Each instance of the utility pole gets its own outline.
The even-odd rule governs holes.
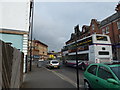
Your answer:
[[[33,58],[32,51],[32,43],[33,31],[33,20],[34,8],[34,0],[31,0],[30,5],[30,25],[29,30],[30,28],[30,35],[31,33],[30,38],[30,42],[31,40],[30,47],[30,66],[29,71],[33,70],[32,69],[32,56]],[[31,18],[31,16],[32,16],[32,17]]]
[[[78,52],[77,54],[78,50],[77,40],[78,38],[78,32],[76,31],[79,31],[79,25],[75,26],[74,30],[75,28],[75,38],[76,50],[76,69],[77,81],[77,90],[79,90],[79,74],[78,61]]]

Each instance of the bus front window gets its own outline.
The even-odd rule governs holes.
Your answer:
[[[108,41],[107,37],[105,36],[96,36],[96,39],[100,41]]]

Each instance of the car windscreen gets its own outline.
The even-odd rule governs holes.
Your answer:
[[[53,65],[54,64],[58,63],[58,61],[52,61]]]
[[[118,78],[120,81],[120,66],[118,67],[111,67],[112,70]]]

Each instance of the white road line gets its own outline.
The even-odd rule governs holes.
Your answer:
[[[52,71],[53,73],[62,79],[72,84],[72,85],[76,87],[77,85],[77,84],[67,77],[59,73],[57,73],[54,71]]]
[[[53,72],[53,73],[62,79],[70,83],[74,86],[77,87],[77,83],[76,83],[72,80],[66,76],[56,72],[52,70],[50,70],[44,67],[46,69],[49,71]],[[79,85],[80,88],[83,88],[83,85]]]

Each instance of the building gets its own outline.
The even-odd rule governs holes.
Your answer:
[[[10,29],[6,29],[0,28],[0,39],[6,43],[11,45],[11,46],[16,48],[22,52],[24,53],[24,65],[23,72],[25,72],[25,67],[26,69],[25,64],[25,60],[28,50],[28,32],[26,31],[16,30]]]
[[[48,49],[48,45],[47,45],[43,43],[38,40],[33,40],[32,43],[32,52],[33,60],[39,60],[39,59],[43,60],[47,60],[48,56],[47,55]],[[30,54],[30,48],[28,54],[29,56]],[[29,40],[29,45],[31,43]]]
[[[14,0],[14,2],[11,1],[13,0],[9,0],[9,2],[5,2],[1,4],[2,8],[2,11],[0,13],[1,16],[0,19],[2,22],[0,22],[1,23],[0,28],[0,39],[10,44],[10,42],[12,46],[15,47],[24,53],[24,71],[25,73],[26,64],[26,60],[28,45],[27,46],[28,42],[28,35],[30,39],[30,35],[32,30],[32,23],[34,3],[33,0],[26,0],[18,2],[18,0]],[[9,16],[8,14],[9,12]]]
[[[48,52],[48,56],[49,58],[47,59],[51,59],[49,60],[54,59],[61,60],[62,56],[62,52],[58,52],[50,51]]]
[[[100,33],[109,35],[110,36],[113,47],[112,46],[113,50],[114,59],[119,59],[120,61],[120,3],[118,3],[118,4],[115,10],[116,10],[116,13],[115,13],[102,21],[101,20],[100,29]]]
[[[20,50],[20,51],[24,53],[24,55],[27,55],[27,50],[28,36],[28,32],[19,30],[5,29],[1,28],[3,29],[0,29],[0,39],[6,43],[10,44],[11,46],[16,48]]]
[[[88,26],[89,25],[84,25],[83,24],[82,29],[80,32],[78,24],[75,28],[74,34],[73,32],[71,35],[70,41],[69,39],[66,43],[66,45],[75,41],[76,34],[77,35],[77,39],[80,39],[84,37],[89,36],[92,34],[104,34],[109,35],[109,36],[111,40],[113,52],[113,59],[117,59],[120,60],[120,2],[119,2],[115,9],[116,11],[117,12],[112,15],[101,21],[97,21],[97,19],[91,19],[90,25]],[[76,29],[77,27],[77,31]]]

